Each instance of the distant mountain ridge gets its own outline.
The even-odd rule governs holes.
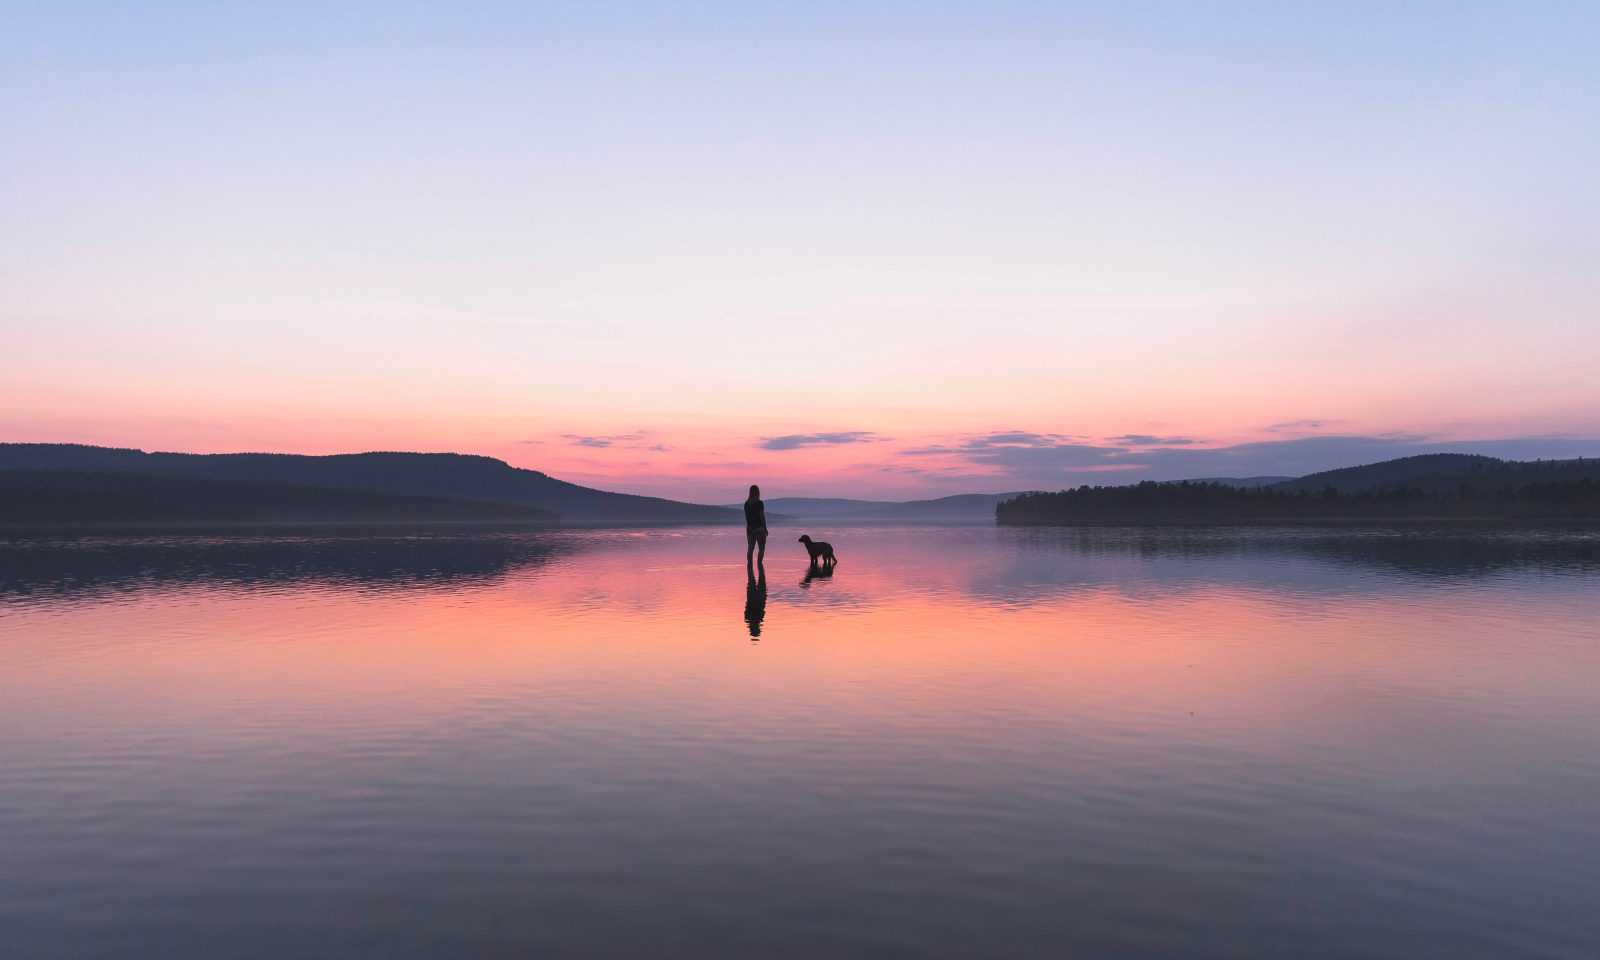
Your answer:
[[[899,502],[832,498],[780,497],[765,499],[767,513],[777,522],[826,521],[857,522],[952,523],[989,521],[994,518],[995,504],[1018,494],[960,494],[931,499]]]
[[[253,453],[219,454],[149,453],[140,450],[68,444],[0,444],[0,469],[59,470],[92,473],[216,480],[347,490],[526,506],[557,514],[564,523],[738,523],[742,515],[725,508],[592,489],[552,478],[538,471],[516,468],[491,457],[457,454],[382,452],[317,456],[313,455]]]
[[[993,517],[996,504],[1017,495],[1017,493],[995,494],[958,494],[933,499],[908,501],[874,508],[850,515],[848,519],[866,521],[923,522],[957,522],[978,519],[989,519]]]
[[[768,515],[796,519],[805,519],[827,516],[839,516],[887,505],[892,502],[841,498],[777,497],[763,499]],[[731,504],[729,508],[738,509],[741,504]]]

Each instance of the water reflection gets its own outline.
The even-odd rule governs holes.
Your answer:
[[[1455,577],[1492,574],[1502,569],[1531,567],[1584,573],[1600,570],[1600,528],[1593,525],[1510,528],[1439,524],[1404,527],[1323,526],[1243,527],[1209,526],[1132,527],[996,528],[1001,541],[1031,551],[1066,553],[1085,557],[1130,556],[1152,559],[1197,559],[1307,557],[1353,566],[1370,566],[1422,576]]]
[[[815,562],[810,562],[800,583],[801,588],[809,588],[816,580],[831,580],[834,575],[835,567],[831,564],[819,564]]]
[[[1500,531],[1453,528],[948,528],[877,528],[852,532],[852,549],[861,551],[869,566],[826,592],[831,603],[866,603],[909,590],[955,592],[983,599],[1025,604],[1083,590],[1186,591],[1221,585],[1327,594],[1360,593],[1393,576],[1438,581],[1467,581],[1523,572],[1582,578],[1600,571],[1600,535],[1592,528]],[[534,574],[545,565],[586,554],[628,549],[636,554],[697,552],[704,564],[726,561],[726,532],[709,528],[649,531],[322,533],[192,536],[0,537],[0,598],[67,598],[89,594],[121,595],[188,584],[251,585],[327,584],[382,591],[457,588]],[[800,588],[832,579],[832,567],[806,566]]]
[[[759,576],[750,576],[747,581],[744,614],[751,640],[760,640],[762,622],[765,617],[768,589],[764,572]]]
[[[534,532],[488,533],[384,533],[365,530],[341,534],[277,533],[165,536],[115,536],[39,537],[0,539],[0,597],[63,597],[84,594],[116,594],[194,584],[253,586],[320,583],[378,590],[412,590],[492,583],[515,571],[525,572],[585,548],[587,539]]]
[[[1591,527],[1483,531],[1459,526],[1377,527],[1246,527],[1002,528],[989,532],[1005,549],[976,552],[990,560],[966,565],[961,589],[977,597],[1015,603],[1043,602],[1054,596],[1106,589],[1142,595],[1225,588],[1329,596],[1360,595],[1408,582],[1463,583],[1529,573],[1582,581],[1600,572],[1600,532]],[[967,546],[976,547],[984,536],[968,539]]]
[[[771,579],[746,580],[742,625],[730,615],[744,543],[737,528],[523,534],[17,541],[0,543],[0,938],[5,956],[701,956],[1594,957],[1600,953],[1592,880],[1600,871],[1599,657],[1592,616],[1600,591],[1593,535],[1197,530],[874,529],[848,532],[848,575],[806,577],[803,557],[775,558]]]

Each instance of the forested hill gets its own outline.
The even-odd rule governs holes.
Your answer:
[[[1460,479],[1517,466],[1534,467],[1549,463],[1564,463],[1569,461],[1541,461],[1523,464],[1487,456],[1463,454],[1427,454],[1319,472],[1270,484],[1273,489],[1296,492],[1300,491],[1321,492],[1330,486],[1343,494],[1401,486],[1419,488],[1438,488],[1440,484],[1453,485]]]
[[[1600,459],[1519,462],[1483,457],[1459,459],[1419,457],[1329,472],[1261,488],[1241,488],[1219,483],[1142,483],[1130,486],[1084,487],[1053,493],[1025,494],[998,504],[995,517],[1001,524],[1047,524],[1109,521],[1264,520],[1380,518],[1499,518],[1600,519]],[[1311,482],[1319,476],[1325,480],[1319,488]]]
[[[1344,494],[1401,489],[1418,490],[1432,494],[1446,494],[1468,488],[1476,491],[1518,489],[1538,484],[1577,482],[1586,479],[1600,481],[1600,458],[1582,458],[1557,460],[1513,461],[1477,455],[1439,454],[1403,458],[1367,465],[1322,472],[1272,485],[1271,490],[1320,493],[1330,488]]]
[[[237,481],[456,499],[529,506],[559,514],[563,522],[634,523],[739,523],[743,515],[730,509],[597,490],[559,480],[537,471],[517,468],[487,456],[386,452],[321,456],[252,453],[220,454],[148,453],[138,450],[63,444],[0,444],[0,469],[64,470],[95,473]]]

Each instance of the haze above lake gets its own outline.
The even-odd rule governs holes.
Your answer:
[[[764,590],[746,582],[743,530],[719,528],[481,533],[31,537],[0,544],[0,952],[9,957],[326,956],[647,956],[1594,957],[1600,950],[1594,883],[1600,869],[1600,630],[1600,534],[1590,530],[1240,528],[1016,529],[971,526],[810,530],[839,549],[837,571],[809,579],[797,529],[774,528]]]

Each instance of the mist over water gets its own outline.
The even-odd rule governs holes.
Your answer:
[[[1578,530],[882,527],[809,530],[840,554],[832,576],[808,576],[797,530],[773,529],[764,588],[747,582],[740,528],[477,533],[35,538],[0,541],[0,949],[5,957],[330,956],[649,956],[1594,957],[1600,948],[1593,882],[1600,872],[1600,631],[1600,533]]]

